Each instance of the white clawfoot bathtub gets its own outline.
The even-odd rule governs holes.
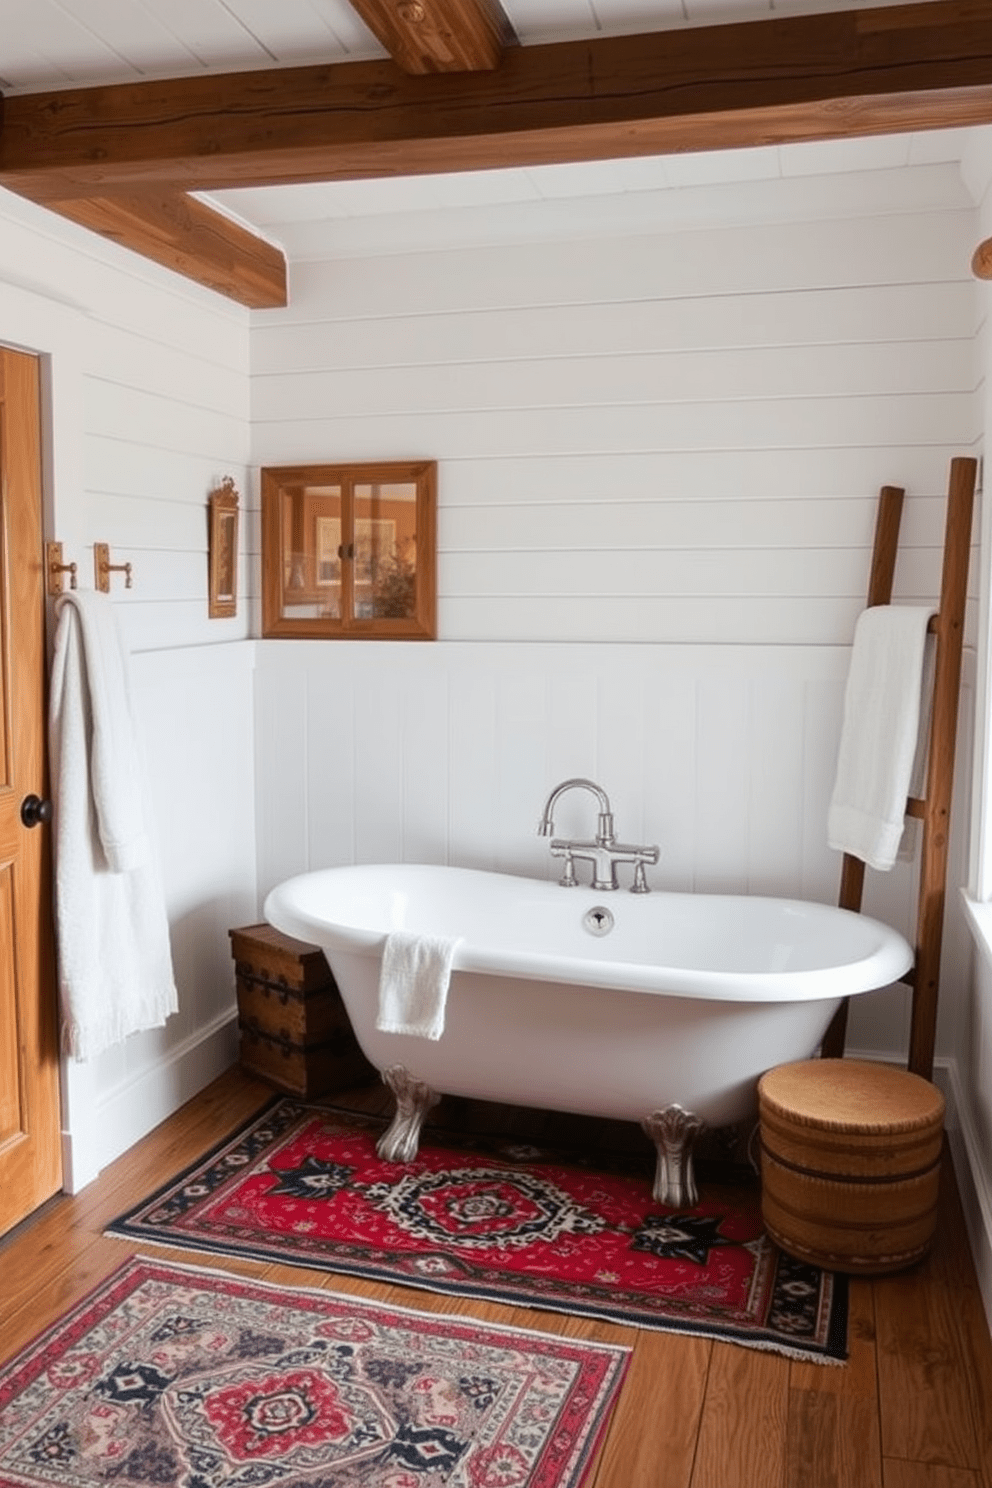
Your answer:
[[[397,1094],[398,1116],[379,1150],[396,1161],[415,1156],[421,1123],[440,1092],[641,1122],[658,1147],[655,1198],[679,1206],[694,1201],[690,1143],[701,1126],[725,1127],[753,1116],[757,1080],[767,1068],[812,1055],[841,999],[895,982],[912,966],[913,950],[899,933],[878,921],[827,905],[772,898],[655,892],[644,895],[557,886],[551,882],[454,867],[401,864],[345,867],[316,871],[285,881],[268,895],[263,913],[277,929],[324,948],[360,1046]],[[398,929],[457,939],[443,1033],[439,1041],[376,1030],[381,952],[388,932]],[[600,910],[614,919],[606,931]]]

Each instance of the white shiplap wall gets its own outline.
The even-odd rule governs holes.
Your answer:
[[[253,338],[252,418],[257,464],[336,458],[436,456],[440,463],[439,624],[444,639],[845,642],[862,600],[876,489],[885,482],[906,484],[910,496],[898,592],[908,599],[933,591],[948,458],[973,448],[976,434],[973,361],[974,289],[968,270],[974,218],[957,173],[945,167],[938,206],[874,215],[874,177],[850,178],[845,217],[703,229],[426,252],[390,252],[295,266],[290,312],[260,321]],[[784,214],[792,183],[782,181],[776,209]],[[383,245],[401,227],[382,226]],[[938,173],[926,172],[928,200]]]
[[[49,514],[68,557],[78,562],[82,586],[93,585],[92,543],[108,541],[113,562],[132,562],[135,582],[130,592],[117,575],[112,589],[130,645],[135,651],[245,639],[250,634],[253,567],[246,559],[256,521],[250,510],[242,525],[241,592],[246,598],[234,620],[210,621],[207,617],[207,495],[225,473],[233,476],[247,506],[249,316],[237,307],[0,190],[0,285],[36,298],[38,323],[57,309],[60,316],[60,361],[72,363],[72,377],[56,410],[55,455],[58,463],[70,421],[75,428],[73,461],[56,480]]]
[[[236,619],[210,622],[207,613],[207,495],[225,473],[247,494],[249,315],[0,191],[0,339],[42,354],[46,370],[46,535],[64,542],[65,560],[78,563],[80,587],[93,588],[92,544],[109,542],[112,561],[133,563],[133,589],[114,574],[111,594],[131,652],[135,705],[147,755],[151,805],[160,845],[181,1011],[162,1030],[137,1036],[88,1065],[68,1064],[62,1086],[67,1180],[76,1188],[232,1060],[234,990],[226,929],[255,917],[252,706],[253,641],[249,640],[249,602],[243,599]],[[252,570],[246,559],[255,522],[250,511],[242,527],[242,594]]]
[[[663,845],[658,885],[834,898],[839,862],[823,842],[850,636],[865,595],[877,487],[902,483],[909,491],[896,597],[927,601],[937,595],[948,459],[976,450],[981,420],[974,393],[974,212],[955,169],[931,170],[884,186],[868,175],[830,183],[830,215],[815,215],[808,182],[766,183],[767,221],[719,225],[712,198],[668,231],[661,204],[655,229],[610,235],[607,213],[592,236],[492,244],[430,245],[424,222],[397,218],[361,227],[361,250],[348,257],[340,230],[307,224],[288,313],[257,317],[252,344],[253,463],[433,456],[439,463],[439,645],[263,642],[256,675],[260,889],[309,866],[376,858],[459,862],[536,873],[549,871],[535,822],[548,788],[570,774],[590,774],[610,791],[622,833]],[[907,1040],[906,994],[900,990],[864,1002],[853,1025],[856,1044],[897,1051]],[[913,869],[907,864],[871,885],[869,906],[909,931],[913,917]]]

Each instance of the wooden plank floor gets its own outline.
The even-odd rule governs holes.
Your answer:
[[[772,1353],[532,1310],[447,1297],[320,1272],[169,1250],[159,1254],[293,1285],[320,1286],[432,1311],[466,1313],[492,1321],[633,1346],[631,1366],[608,1434],[587,1488],[992,1488],[992,1349],[949,1159],[945,1163],[941,1224],[933,1254],[924,1264],[900,1276],[852,1282],[849,1362],[844,1368],[794,1363]],[[216,1142],[268,1099],[271,1089],[236,1069],[221,1078],[107,1169],[77,1197],[56,1197],[0,1243],[0,1360],[6,1360],[117,1265],[129,1253],[125,1242],[102,1236],[105,1224]],[[386,1092],[371,1086],[347,1096],[368,1109],[385,1109]],[[471,1117],[464,1103],[452,1108],[459,1123]],[[528,1112],[507,1118],[526,1125]]]

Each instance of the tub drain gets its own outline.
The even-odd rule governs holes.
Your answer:
[[[610,910],[601,906],[597,906],[588,910],[583,916],[582,922],[585,929],[592,935],[599,937],[607,935],[614,927],[614,917]]]

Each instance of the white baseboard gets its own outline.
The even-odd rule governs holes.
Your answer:
[[[63,1133],[63,1189],[76,1194],[108,1165],[238,1060],[237,1012],[232,1008],[183,1041],[156,1062],[101,1092],[93,1103],[84,1129]]]

